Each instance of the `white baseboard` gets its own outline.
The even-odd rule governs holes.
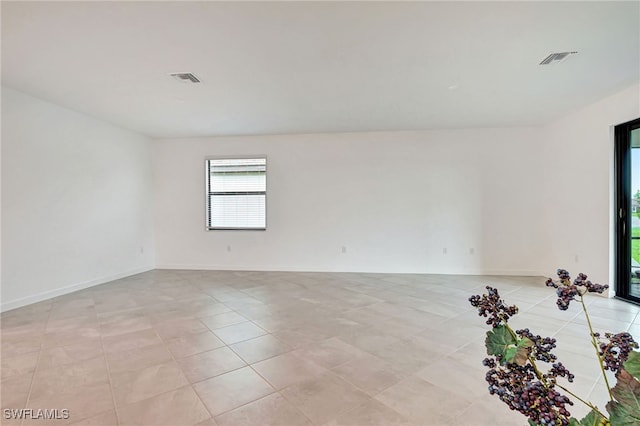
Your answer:
[[[467,275],[482,275],[493,276],[526,276],[543,277],[547,275],[539,271],[531,270],[481,270],[482,271],[452,273],[454,274]]]
[[[374,273],[400,273],[423,274],[456,275],[484,275],[507,276],[545,276],[538,271],[528,270],[467,270],[453,271],[449,270],[415,271],[367,270],[369,271],[339,270],[331,268],[276,266],[253,266],[193,264],[162,264],[155,266],[148,266],[137,268],[120,273],[94,279],[11,301],[0,303],[0,313],[76,291],[84,289],[122,278],[156,269],[179,270],[210,270],[233,271],[270,271],[313,272],[351,272]]]
[[[144,266],[146,267],[135,268],[121,273],[105,276],[64,287],[52,290],[10,301],[0,303],[0,312],[4,312],[24,306],[53,298],[59,296],[108,282],[140,273],[155,269],[155,266]]]
[[[228,271],[254,271],[277,272],[352,272],[350,271],[343,271],[334,269],[318,268],[293,267],[283,266],[271,266],[259,265],[253,266],[231,265],[192,264],[161,264],[156,266],[156,269],[177,270],[183,270]]]
[[[297,272],[318,272],[375,273],[380,273],[399,274],[403,273],[412,274],[464,275],[484,275],[507,276],[547,276],[539,271],[531,270],[455,270],[405,270],[401,271],[378,269],[373,270],[369,269],[365,270],[313,267],[270,266],[260,265],[249,266],[235,265],[189,264],[158,264],[155,269],[180,270],[240,271]]]

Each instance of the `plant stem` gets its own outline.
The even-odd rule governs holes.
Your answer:
[[[598,408],[591,403],[581,398],[577,395],[568,389],[561,385],[557,383],[556,384],[557,388],[558,387],[575,398],[583,403],[589,407],[598,414],[603,417],[606,418],[606,416],[599,411]]]
[[[596,355],[598,359],[600,368],[607,388],[609,394],[610,400],[614,399],[604,367],[604,363],[599,351],[596,339],[594,333],[591,321],[582,295],[580,295],[580,302],[587,321],[590,333],[591,342],[596,352]]]

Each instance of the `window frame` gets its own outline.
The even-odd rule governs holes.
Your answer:
[[[268,169],[267,167],[268,159],[266,155],[261,154],[259,155],[241,155],[219,156],[209,156],[204,158],[205,182],[205,212],[205,231],[266,231],[268,225],[267,216],[267,204],[268,180],[267,175]],[[210,165],[209,161],[214,160],[245,160],[248,159],[257,159],[264,160],[265,173],[264,210],[264,227],[220,227],[210,226],[211,222],[210,211],[211,195],[213,195],[210,190]]]

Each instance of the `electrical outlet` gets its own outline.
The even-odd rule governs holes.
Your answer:
[[[227,248],[227,252],[231,252],[231,246],[229,245],[227,245],[226,250]]]
[[[342,246],[341,249],[341,251],[343,254],[347,252],[347,250],[346,246]]]
[[[447,253],[447,249],[445,246],[443,249],[443,254],[446,255]]]

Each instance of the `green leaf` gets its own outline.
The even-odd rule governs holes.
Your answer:
[[[499,325],[486,333],[485,345],[486,345],[488,355],[500,355],[504,357],[506,356],[506,352],[509,347],[516,344],[516,340],[505,325]]]
[[[536,423],[529,419],[528,420],[528,424],[531,426],[539,426]]]
[[[612,425],[619,426],[623,426],[640,425],[640,382],[625,370],[621,369],[618,374],[616,386],[611,390],[616,401],[610,401],[606,407],[610,414],[610,421]]]
[[[581,426],[581,423],[576,418],[572,417],[570,418],[569,419],[569,426]]]
[[[509,363],[514,363],[521,366],[524,366],[528,360],[529,350],[535,344],[531,340],[526,337],[518,340],[516,346],[509,346],[505,352],[505,361]]]
[[[629,353],[627,361],[623,364],[623,368],[634,377],[640,381],[640,352],[633,351]]]
[[[579,422],[576,421],[575,426],[601,426],[604,422],[608,423],[607,419],[602,416],[596,411],[593,410],[589,413]],[[570,422],[568,425],[573,426],[573,423]]]

